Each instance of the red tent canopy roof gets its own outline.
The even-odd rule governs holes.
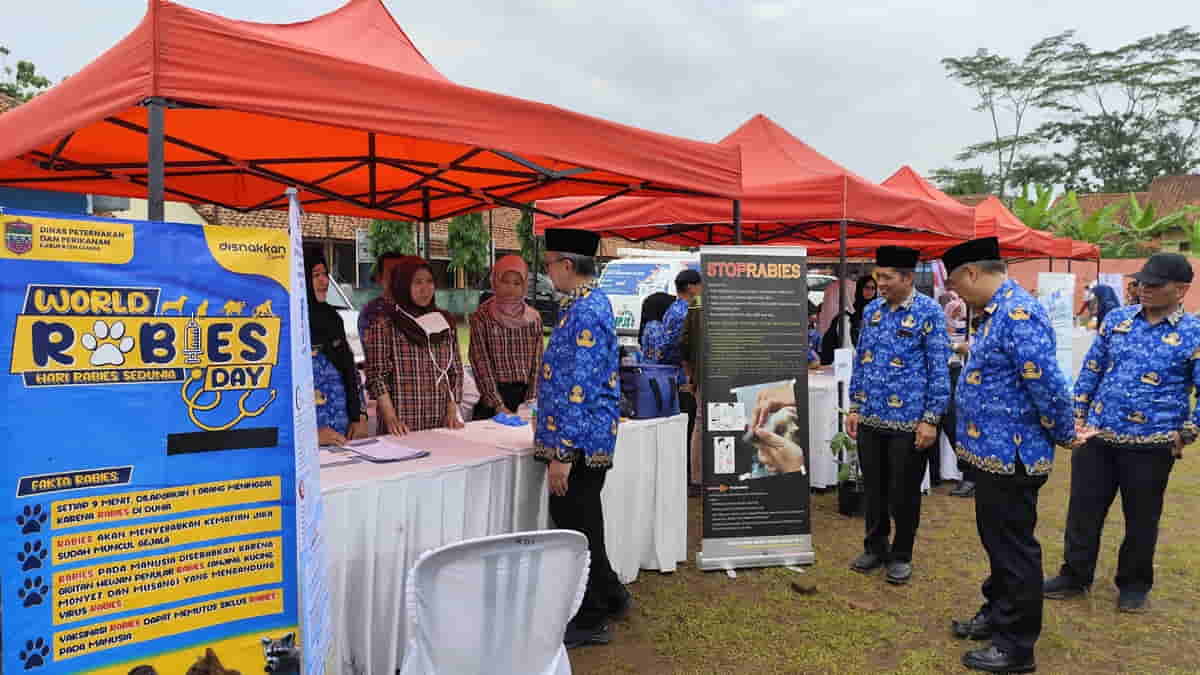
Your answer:
[[[379,0],[351,0],[342,8],[311,20],[284,26],[236,21],[162,0],[150,0],[149,11],[135,30],[78,73],[28,103],[0,117],[0,185],[138,197],[147,193],[147,99],[164,99],[171,107],[165,114],[167,199],[211,203],[242,210],[283,206],[282,187],[300,186],[309,211],[401,219],[433,218],[564,195],[699,193],[733,197],[741,193],[738,152],[734,149],[647,132],[541,104],[458,85],[446,79],[420,53]]]
[[[940,203],[876,185],[833,162],[760,113],[718,143],[723,146],[740,148],[744,191],[741,201],[742,243],[798,244],[818,248],[838,241],[840,220],[848,220],[848,237],[869,242],[879,238],[895,238],[898,230],[911,240],[955,242],[970,238],[973,231],[973,210],[960,204]],[[710,198],[669,196],[646,198],[621,197],[576,213],[588,200],[562,199],[538,203],[539,209],[566,216],[562,221],[540,213],[535,220],[535,228],[560,227],[587,229],[636,241],[656,240],[687,246],[735,242],[731,204]]]
[[[1043,257],[1081,259],[1099,259],[1099,249],[1094,245],[1056,237],[1047,232],[1031,229],[1018,219],[995,195],[990,195],[975,206],[975,237],[996,236],[1000,242],[1002,254],[1007,258],[1020,258]],[[937,201],[958,203],[956,199],[939,190],[906,164],[883,182],[884,186]],[[935,243],[927,254],[938,255],[947,248]]]

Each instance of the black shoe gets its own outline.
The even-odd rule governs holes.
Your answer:
[[[628,615],[634,604],[634,600],[632,594],[622,585],[619,593],[610,599],[608,615],[610,619],[617,621],[624,620]]]
[[[1118,611],[1125,613],[1143,613],[1149,610],[1148,592],[1135,591],[1131,590],[1122,590],[1119,592],[1118,605]]]
[[[994,646],[986,648],[967,652],[962,659],[963,665],[970,669],[996,673],[1024,673],[1036,671],[1036,665],[1032,655],[1025,659],[1017,659]]]
[[[893,561],[888,564],[885,578],[888,583],[895,585],[903,585],[908,583],[912,576],[913,568],[911,562],[901,561]]]
[[[972,481],[963,480],[959,482],[958,486],[949,492],[949,496],[962,497],[973,497],[975,492],[975,483]]]
[[[866,574],[874,571],[884,566],[885,562],[883,556],[868,552],[864,552],[850,564],[850,568],[854,571]]]
[[[1072,578],[1064,575],[1060,575],[1044,582],[1043,593],[1046,598],[1055,599],[1067,599],[1081,595],[1086,592],[1087,586],[1083,585]]]
[[[571,621],[567,627],[564,637],[564,646],[568,649],[573,649],[584,646],[609,644],[612,638],[607,624],[602,624],[589,628],[577,628]]]
[[[982,611],[975,615],[972,619],[966,621],[952,620],[952,634],[957,638],[962,639],[981,640],[990,639],[992,634],[992,628],[990,622]]]

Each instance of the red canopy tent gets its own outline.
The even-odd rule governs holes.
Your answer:
[[[1080,260],[1099,260],[1099,249],[1096,245],[1053,236],[1049,233],[1030,228],[1023,223],[995,196],[989,196],[975,207],[975,237],[995,236],[1000,240],[1002,254],[1007,258],[1058,258]],[[911,194],[941,202],[958,202],[928,182],[910,167],[905,164],[881,184]],[[937,247],[936,254],[940,254],[946,247]]]
[[[534,200],[565,195],[707,194],[735,198],[741,190],[737,149],[650,133],[541,104],[458,85],[444,78],[419,52],[379,0],[352,0],[336,11],[302,23],[275,25],[236,21],[162,0],[150,0],[148,12],[132,33],[78,73],[37,98],[0,117],[0,186],[124,196],[150,196],[152,218],[161,218],[161,199],[211,203],[242,211],[284,207],[283,187],[299,187],[311,212],[425,221],[503,205],[525,208]]]
[[[757,115],[718,143],[724,147],[741,147],[743,192],[740,202],[741,225],[731,218],[727,201],[703,197],[621,197],[578,213],[587,200],[566,198],[540,202],[534,228],[540,231],[549,226],[586,229],[635,241],[657,240],[685,246],[734,243],[806,245],[814,256],[820,251],[838,255],[842,236],[848,243],[847,254],[869,250],[902,236],[906,242],[957,242],[971,237],[974,230],[973,210],[963,205],[940,202],[875,185],[826,158],[763,115]]]

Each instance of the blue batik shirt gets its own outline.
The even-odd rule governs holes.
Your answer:
[[[1196,411],[1191,410],[1190,397],[1194,388],[1200,385],[1200,368],[1195,367],[1200,354],[1200,320],[1180,309],[1155,325],[1147,322],[1140,305],[1111,309],[1085,358],[1075,389],[1075,416],[1097,430],[1099,438],[1120,445],[1143,446],[1172,444],[1178,435],[1186,445],[1195,440],[1200,429]]]
[[[1052,470],[1055,444],[1068,445],[1075,437],[1071,399],[1064,376],[1058,364],[1054,332],[1047,313],[1040,303],[1014,281],[1005,280],[984,310],[984,317],[957,386],[955,403],[958,419],[956,452],[959,457],[980,470],[996,474],[1013,475],[1018,458],[1030,475],[1046,475]]]
[[[681,342],[689,309],[689,303],[683,299],[677,299],[668,309],[662,320],[662,354],[659,363],[674,365],[682,364]]]
[[[618,370],[619,358],[614,316],[608,296],[593,282],[574,290],[564,302],[560,322],[551,335],[545,351],[537,390],[538,402],[535,454],[539,459],[572,462],[580,458],[588,467],[603,468],[611,467],[617,435],[620,403]]]
[[[922,421],[936,426],[945,412],[949,399],[949,344],[943,311],[936,301],[913,290],[909,298],[893,309],[884,298],[877,298],[867,305],[856,351],[856,360],[850,383],[851,401],[850,411],[859,413],[861,424],[882,430],[913,431]]]
[[[330,428],[343,435],[347,433],[350,422],[348,415],[347,396],[342,375],[329,359],[320,350],[313,350],[312,355],[313,377],[317,424],[318,429],[324,427]],[[365,411],[366,407],[364,403],[359,409]],[[352,395],[360,395],[356,390]]]
[[[643,361],[652,364],[664,364],[669,342],[663,321],[653,320],[648,322],[642,329],[642,334],[640,340],[640,346]]]

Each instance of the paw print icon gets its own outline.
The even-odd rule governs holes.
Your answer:
[[[41,505],[27,506],[23,509],[22,513],[16,516],[16,522],[21,528],[21,534],[30,534],[40,532],[47,519],[47,514],[42,509]]]
[[[44,583],[42,577],[38,576],[31,578],[26,578],[24,582],[24,587],[18,590],[18,596],[23,599],[23,603],[24,607],[33,607],[42,604],[49,591],[48,585]]]
[[[25,670],[30,670],[45,665],[45,659],[50,655],[50,648],[45,642],[43,638],[38,638],[35,640],[27,640],[25,644],[25,648],[19,652],[18,657],[24,664]]]
[[[48,549],[43,546],[41,541],[25,542],[22,552],[18,552],[16,557],[21,566],[22,571],[29,571],[43,567],[46,558],[48,554]]]
[[[119,366],[125,364],[125,355],[133,350],[135,344],[133,337],[125,335],[125,324],[120,321],[115,321],[110,325],[103,321],[98,320],[93,324],[92,332],[83,334],[81,341],[84,348],[91,352],[90,362],[91,366]]]

